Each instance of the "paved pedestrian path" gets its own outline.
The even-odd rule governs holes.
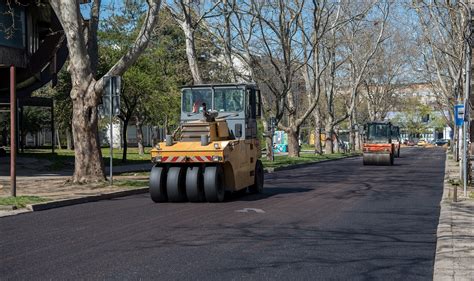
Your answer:
[[[459,176],[459,164],[455,162],[452,158],[448,156],[446,161],[445,174],[445,184],[442,202],[441,203],[441,211],[437,234],[437,246],[434,271],[434,281],[457,280],[474,280],[474,199],[463,196],[463,191],[462,186],[456,186],[451,183],[456,183]],[[453,202],[454,191],[457,187],[458,202]],[[469,191],[472,192],[472,186]]]

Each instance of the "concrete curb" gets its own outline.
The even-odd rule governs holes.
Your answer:
[[[19,209],[15,206],[11,205],[0,205],[0,211],[13,211]]]
[[[446,152],[444,181],[442,198],[440,204],[440,215],[437,230],[437,240],[433,276],[433,281],[450,280],[454,280],[454,271],[452,257],[453,242],[452,239],[452,228],[451,205],[448,201],[450,196],[451,185],[448,181],[449,178],[448,173],[449,165],[448,152]]]
[[[102,200],[112,199],[122,197],[139,194],[147,193],[149,189],[148,187],[141,188],[107,193],[97,195],[93,195],[76,198],[60,200],[47,202],[43,203],[33,204],[27,205],[27,209],[31,211],[39,211],[67,206],[97,201]]]
[[[340,160],[351,158],[359,157],[363,155],[352,155],[345,157],[341,158],[329,159],[319,161],[296,164],[282,167],[272,168],[264,168],[265,173],[272,173],[280,171],[290,170],[300,168],[302,168],[322,163]]]

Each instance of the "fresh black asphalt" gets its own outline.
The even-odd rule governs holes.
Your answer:
[[[431,280],[436,246],[436,233],[443,182],[445,151],[440,148],[407,148],[402,151],[402,158],[395,159],[396,166],[363,166],[361,157],[318,164],[300,169],[283,171],[267,175],[264,195],[241,195],[221,204],[199,203],[176,203],[154,204],[146,194],[0,218],[0,280]]]

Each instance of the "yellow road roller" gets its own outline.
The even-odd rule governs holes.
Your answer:
[[[365,132],[364,136],[363,153],[363,165],[394,165],[395,150],[394,142],[392,144],[392,124],[389,122],[369,122],[364,126]]]
[[[149,184],[151,199],[155,202],[223,202],[226,193],[248,190],[253,193],[259,193],[263,192],[264,172],[262,163],[259,159],[261,155],[261,148],[257,135],[257,120],[261,115],[261,97],[259,89],[254,84],[217,84],[213,85],[195,85],[182,88],[181,93],[181,104],[180,127],[175,135],[167,135],[164,141],[157,144],[151,151],[151,161],[155,164],[151,171]]]

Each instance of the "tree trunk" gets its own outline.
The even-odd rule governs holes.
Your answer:
[[[127,160],[128,140],[127,142],[127,130],[130,118],[131,117],[127,117],[123,119],[122,136],[122,142],[123,144],[122,149],[123,147],[122,163],[125,163]]]
[[[335,138],[334,145],[334,150],[336,153],[340,153],[341,152],[340,149],[338,134],[339,133],[335,131],[334,134],[335,135],[334,140]]]
[[[326,140],[325,141],[325,154],[333,154],[334,152],[334,144],[333,140],[334,130],[332,125],[329,121],[328,123],[325,127],[325,136]]]
[[[139,155],[143,155],[144,153],[143,136],[143,123],[137,118],[136,126],[137,128],[137,137],[138,151]]]
[[[355,149],[356,151],[360,151],[361,149],[361,138],[360,133],[357,129],[355,132]]]
[[[73,150],[74,148],[72,137],[71,127],[69,125],[66,130],[66,134],[67,148],[69,150]]]
[[[189,66],[191,73],[193,78],[194,84],[201,84],[203,83],[198,64],[197,59],[195,44],[194,31],[190,25],[189,23],[184,22],[181,26],[184,32],[185,36],[186,53]]]
[[[55,134],[57,139],[57,143],[58,149],[62,149],[60,137],[59,129],[56,129],[56,134]]]
[[[299,138],[299,131],[293,128],[291,129],[286,131],[286,132],[288,135],[288,156],[291,157],[300,157]]]
[[[105,180],[105,174],[98,132],[98,121],[97,106],[90,101],[92,93],[76,92],[77,96],[73,101],[73,114],[72,123],[75,152],[75,169],[72,181],[76,183],[96,182]]]
[[[266,158],[268,161],[272,161],[274,152],[273,153],[272,140],[273,136],[270,136],[271,134],[269,127],[268,129],[268,124],[264,119],[263,124],[263,129],[265,133],[269,135],[269,136],[265,137],[266,154]]]
[[[320,118],[318,114],[316,112],[314,115],[314,121],[315,125],[314,132],[314,140],[315,150],[315,154],[319,154],[321,155],[323,151],[321,139],[321,131],[322,133]]]

